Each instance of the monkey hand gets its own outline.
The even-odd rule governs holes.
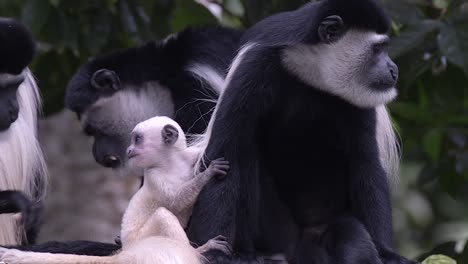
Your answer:
[[[230,167],[228,161],[223,158],[219,158],[214,160],[213,160],[208,167],[205,172],[207,176],[208,177],[210,178],[216,175],[218,180],[221,180],[225,178]]]
[[[41,204],[33,202],[28,198],[20,191],[2,191],[1,195],[1,199],[3,202],[1,207],[3,213],[21,213],[21,221],[23,225],[28,226],[33,225],[37,222],[37,218],[41,209]]]
[[[203,245],[197,248],[197,251],[201,254],[205,253],[209,251],[217,251],[221,252],[226,256],[231,256],[232,254],[232,249],[229,244],[227,240],[224,236],[218,236],[209,240]]]

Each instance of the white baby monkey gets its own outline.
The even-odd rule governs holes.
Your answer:
[[[173,120],[167,117],[160,116],[149,119],[138,124],[134,129],[131,135],[131,144],[127,151],[130,165],[144,169],[144,184],[132,198],[123,218],[121,231],[122,249],[114,255],[105,257],[64,254],[39,253],[0,248],[0,262],[11,264],[126,264],[130,263],[141,264],[198,264],[206,261],[201,254],[209,250],[220,250],[229,255],[231,250],[225,238],[219,236],[210,240],[205,244],[195,249],[191,245],[184,230],[190,217],[193,205],[203,186],[215,175],[226,175],[229,168],[229,163],[222,159],[214,160],[204,172],[193,176],[193,168],[198,152],[195,147],[188,147],[184,133],[178,124]]]

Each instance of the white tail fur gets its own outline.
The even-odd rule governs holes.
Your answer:
[[[189,143],[191,147],[197,148],[200,154],[196,160],[194,168],[194,173],[198,173],[202,166],[206,165],[205,156],[205,150],[209,142],[214,121],[215,121],[218,108],[219,107],[215,107],[212,116],[204,133],[198,136],[194,136],[192,141]],[[220,93],[218,101],[218,105],[222,101],[223,95],[225,90],[229,84],[235,71],[241,63],[246,53],[257,45],[254,43],[247,43],[242,47],[236,56],[231,64],[222,89],[220,89]]]

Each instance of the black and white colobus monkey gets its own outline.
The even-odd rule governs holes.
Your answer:
[[[209,26],[200,28],[188,29],[172,35],[163,41],[148,43],[142,46],[109,53],[98,56],[81,67],[68,84],[66,96],[66,106],[77,114],[82,124],[84,132],[94,138],[93,154],[97,162],[105,166],[117,169],[122,175],[143,173],[126,168],[126,150],[130,137],[130,133],[136,124],[153,116],[164,115],[174,119],[188,136],[203,132],[206,127],[215,103],[212,99],[216,99],[222,87],[227,70],[239,47],[241,32],[231,29],[218,26]],[[87,241],[71,241],[67,242],[53,242],[22,247],[20,249],[29,251],[104,256],[110,255],[120,249],[120,245]]]
[[[0,166],[0,245],[13,245],[34,243],[36,238],[40,221],[41,203],[45,195],[46,179],[46,167],[37,137],[37,121],[41,106],[39,91],[33,76],[27,67],[34,57],[35,51],[35,44],[28,30],[21,24],[11,19],[0,17]],[[10,213],[22,212],[22,223]]]
[[[221,88],[230,63],[234,57],[239,46],[241,32],[218,26],[209,26],[195,29],[187,29],[171,36],[161,42],[151,42],[139,47],[113,52],[99,56],[81,67],[69,83],[66,96],[66,106],[76,113],[81,121],[84,132],[90,136],[94,137],[93,154],[97,162],[104,166],[118,169],[123,174],[136,173],[125,169],[126,156],[125,152],[131,130],[136,124],[153,116],[164,115],[175,119],[186,133],[200,133],[205,130],[214,105],[213,99],[216,99]]]
[[[240,256],[252,253],[283,253],[291,263],[323,264],[328,263],[370,264],[413,263],[394,252],[389,181],[398,166],[398,147],[385,105],[395,98],[398,69],[387,54],[389,21],[385,12],[376,2],[369,0],[325,0],[306,4],[295,11],[276,14],[256,24],[245,34],[243,46],[233,63],[226,79],[226,87],[221,95],[202,144],[208,144],[199,165],[204,167],[203,159],[211,160],[223,156],[232,164],[227,178],[221,183],[209,182],[201,193],[195,206],[188,231],[191,240],[199,244],[218,234],[224,235]],[[214,252],[207,257],[215,257]]]

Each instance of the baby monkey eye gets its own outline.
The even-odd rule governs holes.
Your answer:
[[[134,143],[137,145],[141,143],[143,138],[140,134],[135,134],[134,137]]]

